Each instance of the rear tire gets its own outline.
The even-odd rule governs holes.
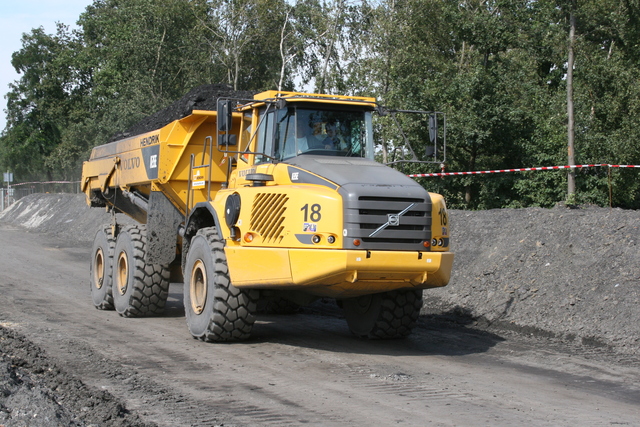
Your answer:
[[[187,324],[190,332],[194,338],[209,342],[237,341],[249,338],[255,320],[253,313],[256,308],[256,300],[257,292],[242,290],[233,286],[230,281],[224,247],[214,227],[200,229],[190,242],[186,260],[184,274],[184,302]]]
[[[398,290],[377,294],[345,299],[342,301],[345,317],[352,333],[359,337],[373,339],[390,339],[406,337],[410,334],[418,318],[422,304],[422,290]]]
[[[162,313],[165,307],[168,295],[170,272],[166,265],[145,264],[146,240],[146,225],[131,225],[123,228],[117,236],[114,254],[112,291],[115,309],[122,317],[137,317],[149,315],[156,315]]]
[[[112,271],[115,243],[110,225],[103,225],[97,232],[94,239],[92,251],[92,259],[90,267],[90,283],[91,295],[94,306],[98,309],[103,310],[114,310],[112,290]]]

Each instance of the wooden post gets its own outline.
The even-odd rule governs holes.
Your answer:
[[[576,25],[575,10],[575,0],[571,2],[570,19],[570,26],[569,45],[567,79],[567,103],[568,125],[568,159],[569,165],[575,165],[574,148],[574,131],[575,127],[574,116],[573,93],[573,78],[574,56],[575,34]],[[567,201],[575,202],[575,170],[571,167],[568,174],[568,184]]]

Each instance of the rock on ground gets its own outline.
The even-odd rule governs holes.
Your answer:
[[[43,350],[14,331],[0,326],[0,425],[6,426],[56,427],[87,426],[138,427],[151,427],[156,425],[142,422],[138,416],[130,413],[114,396],[105,391],[99,391],[89,387],[52,363]]]

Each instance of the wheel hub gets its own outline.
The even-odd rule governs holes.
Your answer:
[[[192,268],[190,284],[190,298],[192,311],[198,315],[202,313],[206,304],[207,294],[207,276],[204,264],[201,260],[197,260]]]
[[[101,289],[103,284],[104,278],[104,255],[101,247],[96,253],[94,259],[94,267],[93,276],[94,280],[93,281],[94,285],[97,289]]]
[[[117,280],[116,287],[120,295],[125,295],[128,285],[128,262],[127,255],[124,251],[119,254],[117,264],[117,271],[116,278]]]

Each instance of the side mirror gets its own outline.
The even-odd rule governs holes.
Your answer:
[[[426,156],[429,157],[435,157],[436,153],[436,147],[434,146],[426,146],[425,153]]]
[[[217,117],[218,139],[218,145],[236,145],[237,141],[237,136],[230,133],[232,128],[232,118],[233,104],[231,100],[218,99],[217,106]]]
[[[217,103],[217,123],[218,131],[226,133],[230,132],[232,127],[232,101],[228,100],[219,99]]]
[[[438,127],[437,118],[435,114],[431,114],[429,117],[429,134],[431,143],[435,144],[437,139]]]
[[[426,147],[425,151],[426,157],[432,157],[437,158],[437,145],[438,123],[437,118],[435,114],[429,114],[429,135],[430,141],[432,145]]]

